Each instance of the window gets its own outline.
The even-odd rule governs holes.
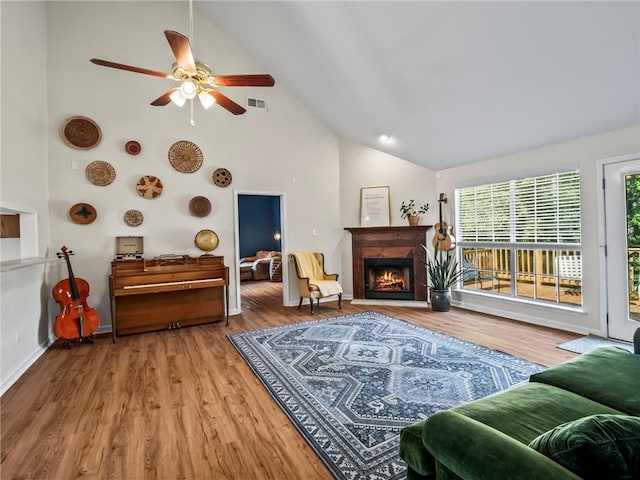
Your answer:
[[[468,268],[461,285],[462,290],[474,290],[499,295],[522,298],[540,302],[578,306],[582,305],[581,225],[579,170],[458,189],[456,191],[456,203],[457,247],[463,266]]]

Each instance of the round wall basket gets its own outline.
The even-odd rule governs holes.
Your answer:
[[[139,142],[133,140],[129,140],[131,141],[126,142],[125,147],[126,152],[131,155],[136,155],[140,153],[141,151],[141,146]]]
[[[205,217],[210,214],[211,210],[211,203],[206,197],[202,196],[194,196],[189,202],[189,211],[192,216],[199,217]]]
[[[194,241],[196,246],[201,250],[208,252],[213,250],[219,245],[219,240],[217,234],[211,230],[205,229],[198,232],[195,237]]]
[[[214,184],[220,187],[225,187],[231,184],[232,180],[232,174],[228,169],[224,168],[219,168],[214,171],[212,176]]]
[[[93,161],[86,166],[85,173],[87,178],[93,185],[102,186],[106,186],[112,183],[116,177],[116,172],[114,167],[109,163],[105,161]]]
[[[97,123],[88,117],[80,116],[73,116],[64,120],[61,124],[59,134],[66,145],[72,148],[85,150],[93,148],[100,143],[102,135],[101,130]]]
[[[126,211],[123,218],[125,223],[129,226],[133,227],[137,227],[143,223],[144,217],[142,213],[139,210],[131,209]]]
[[[170,164],[172,165],[174,169],[182,173],[192,173],[198,170],[201,166],[203,162],[203,154],[199,147],[195,143],[183,140],[175,143],[169,148],[168,156]]]
[[[72,206],[69,210],[69,215],[72,221],[75,223],[84,225],[89,224],[95,221],[97,217],[97,212],[95,208],[90,204],[86,203],[77,203]]]
[[[145,198],[150,199],[155,198],[161,194],[163,190],[163,185],[159,178],[152,176],[142,176],[138,182],[136,188],[138,194]]]

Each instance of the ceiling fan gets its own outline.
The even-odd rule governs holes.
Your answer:
[[[165,29],[164,33],[176,60],[173,64],[171,74],[94,58],[90,60],[93,64],[174,80],[181,84],[169,90],[152,102],[152,106],[164,106],[172,102],[179,106],[183,106],[186,100],[193,100],[197,95],[203,107],[207,109],[216,103],[235,115],[240,115],[246,112],[244,108],[219,91],[217,87],[245,87],[249,86],[266,87],[273,87],[275,82],[272,76],[267,74],[213,75],[210,68],[205,64],[194,59],[191,49],[189,38],[175,31]]]

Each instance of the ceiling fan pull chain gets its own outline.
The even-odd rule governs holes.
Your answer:
[[[190,108],[191,114],[190,123],[192,127],[195,127],[194,116],[194,110],[193,103],[193,99],[191,99],[190,102]]]

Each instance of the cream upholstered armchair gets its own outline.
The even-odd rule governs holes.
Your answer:
[[[314,308],[314,299],[317,299],[317,303],[319,307],[320,298],[336,295],[338,296],[338,307],[341,308],[342,293],[343,291],[338,279],[338,274],[327,274],[324,270],[324,257],[322,253],[312,252],[294,252],[288,257],[294,260],[298,282],[298,286],[300,294],[300,300],[299,307],[300,309],[304,298],[309,298],[310,304],[311,314],[313,314]]]

